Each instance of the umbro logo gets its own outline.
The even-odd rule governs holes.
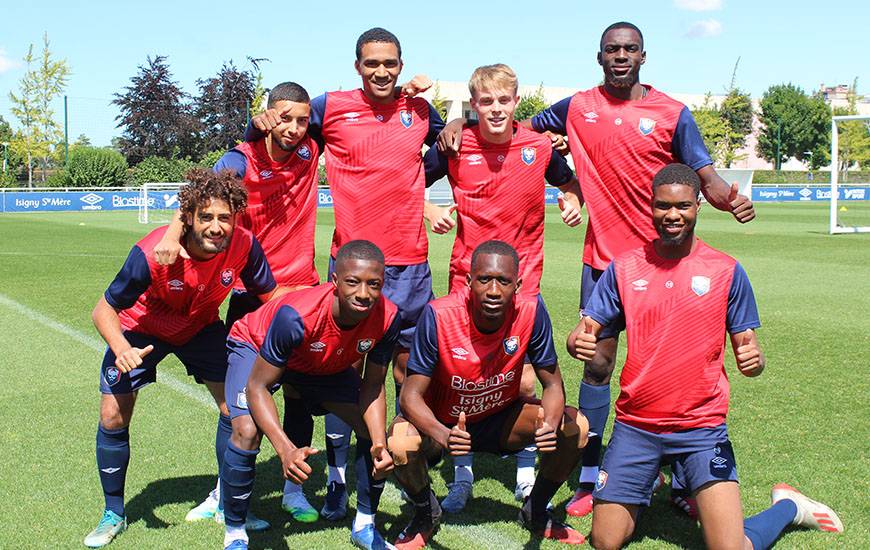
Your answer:
[[[639,279],[632,282],[633,290],[638,291],[646,291],[649,283],[643,279]]]
[[[177,279],[173,279],[168,282],[168,284],[170,291],[182,291],[184,287],[184,285],[183,281]]]
[[[347,122],[357,122],[359,121],[360,113],[356,112],[348,112],[350,113],[346,113],[342,116],[344,116]]]
[[[310,351],[317,352],[323,352],[327,346],[326,345],[326,344],[320,341],[317,341],[310,344]]]
[[[117,467],[109,467],[107,468],[102,468],[101,471],[108,474],[113,474],[119,471],[120,471],[121,468]]]
[[[93,193],[88,193],[80,198],[81,202],[83,202],[88,205],[92,206],[104,200],[102,197]]]
[[[596,112],[592,111],[590,111],[583,114],[584,118],[587,123],[596,123],[599,116]]]
[[[469,162],[469,165],[478,165],[482,164],[482,162],[483,156],[479,154],[472,154],[467,157],[467,158]]]
[[[250,496],[252,492],[248,492],[241,495],[233,496],[234,499],[241,500],[247,500]]]
[[[453,354],[453,358],[464,360],[469,353],[468,351],[461,347],[455,347],[451,349]]]
[[[273,172],[270,170],[262,170],[260,173],[261,178],[265,179],[269,179],[273,176]]]

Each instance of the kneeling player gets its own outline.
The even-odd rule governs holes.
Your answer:
[[[244,317],[233,326],[228,339],[229,363],[226,386],[233,429],[221,476],[226,525],[225,548],[248,548],[244,523],[255,474],[255,464],[262,433],[267,436],[281,460],[285,478],[297,484],[303,483],[312,471],[305,459],[318,451],[309,447],[297,448],[283,431],[271,393],[280,384],[295,391],[311,410],[324,414],[333,412],[357,432],[357,514],[351,534],[352,543],[362,548],[382,549],[387,546],[374,524],[374,517],[384,485],[383,479],[392,468],[392,461],[386,449],[386,408],[384,380],[400,329],[400,322],[395,305],[381,295],[384,273],[384,257],[380,250],[369,241],[351,241],[338,250],[331,283],[287,294]],[[353,364],[368,355],[362,381]]]
[[[519,261],[515,249],[501,241],[486,241],[474,250],[466,289],[428,303],[418,323],[408,365],[408,374],[400,396],[401,413],[390,426],[389,447],[397,466],[396,478],[414,503],[415,515],[396,543],[397,548],[423,548],[436,529],[442,512],[430,489],[428,466],[446,451],[457,457],[475,451],[503,454],[515,453],[534,443],[542,454],[540,471],[530,495],[525,500],[519,517],[524,526],[541,536],[578,545],[585,539],[573,529],[550,518],[547,504],[580,459],[588,431],[585,419],[565,404],[564,390],[553,343],[551,322],[542,301],[536,296],[515,295],[522,282],[518,279]],[[531,402],[519,398],[523,360],[527,355],[543,387],[542,400]]]
[[[172,266],[158,266],[152,251],[166,230],[166,226],[154,230],[134,246],[122,268],[93,310],[93,319],[97,329],[108,345],[102,364],[100,388],[102,393],[96,451],[98,468],[105,499],[104,515],[96,529],[85,538],[85,546],[102,547],[125,529],[124,488],[130,453],[128,428],[139,389],[155,381],[157,364],[169,353],[175,354],[197,381],[206,385],[220,408],[216,445],[219,468],[229,433],[229,420],[224,399],[224,380],[227,368],[225,348],[226,330],[219,318],[219,307],[239,278],[248,291],[265,301],[276,293],[276,284],[260,244],[250,232],[235,225],[237,217],[245,209],[247,195],[240,182],[228,173],[217,174],[197,169],[186,176],[191,183],[179,191],[180,209],[186,228],[183,244],[188,257]]]
[[[843,525],[832,510],[782,483],[772,489],[772,507],[744,521],[734,457],[725,422],[728,408],[729,384],[723,367],[724,335],[728,331],[739,371],[746,376],[758,376],[766,364],[754,331],[760,324],[753,291],[743,268],[732,258],[712,248],[694,237],[700,187],[700,177],[689,166],[671,163],[656,174],[653,181],[652,217],[659,239],[617,257],[603,273],[583,311],[584,317],[568,338],[568,351],[578,359],[590,360],[596,352],[598,336],[603,327],[624,316],[628,338],[628,355],[620,379],[621,392],[616,404],[616,421],[593,494],[592,545],[597,548],[620,548],[633,533],[640,506],[648,506],[660,462],[668,462],[696,498],[704,538],[709,548],[742,548],[759,550],[771,546],[788,523],[830,531],[842,531]]]

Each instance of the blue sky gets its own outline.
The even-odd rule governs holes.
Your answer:
[[[736,83],[757,98],[771,85],[789,81],[813,91],[821,84],[850,83],[858,75],[860,93],[870,92],[870,64],[867,60],[866,24],[870,19],[870,2],[845,0],[830,4],[755,0],[624,0],[617,6],[574,0],[558,2],[380,2],[308,2],[297,8],[290,2],[156,1],[146,2],[66,1],[4,2],[0,38],[0,115],[16,126],[9,112],[8,92],[16,89],[23,72],[20,61],[31,43],[40,49],[43,32],[47,32],[55,55],[68,59],[73,73],[69,83],[71,139],[83,132],[98,146],[120,132],[113,128],[115,112],[107,101],[127,84],[148,55],[166,55],[176,80],[190,93],[196,93],[195,79],[213,76],[228,59],[246,67],[246,56],[271,59],[262,66],[266,84],[289,80],[300,82],[314,95],[327,90],[358,87],[358,78],[353,69],[355,39],[364,29],[382,25],[401,38],[406,77],[420,72],[444,81],[465,81],[477,65],[503,61],[514,68],[522,82],[585,89],[601,81],[595,55],[601,30],[613,21],[629,20],[643,29],[648,58],[641,79],[664,91],[687,93],[722,92],[730,81],[734,62],[741,57]]]

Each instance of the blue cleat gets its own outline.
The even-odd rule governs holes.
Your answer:
[[[96,528],[87,535],[84,540],[84,545],[90,548],[99,548],[109,544],[114,538],[125,530],[127,526],[126,519],[109,510],[104,510],[104,513]]]
[[[223,550],[248,550],[248,542],[242,539],[234,539],[230,544],[225,546]]]
[[[457,514],[463,510],[467,502],[472,495],[472,483],[464,480],[448,484],[448,494],[441,503],[442,510],[449,514]]]
[[[245,527],[246,531],[253,532],[260,532],[268,530],[271,526],[268,521],[262,519],[257,517],[249,510],[246,520]],[[224,511],[218,508],[214,515],[214,521],[223,526],[225,524]]]
[[[347,514],[347,506],[348,498],[346,485],[334,481],[328,484],[324,505],[320,513],[323,518],[332,521],[337,521],[345,518]]]
[[[359,531],[351,533],[351,543],[355,546],[367,550],[396,550],[396,547],[386,541],[373,524],[368,524]]]

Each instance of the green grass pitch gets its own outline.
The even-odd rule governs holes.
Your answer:
[[[698,235],[742,261],[756,290],[763,324],[760,337],[768,358],[768,369],[758,380],[740,377],[730,356],[726,364],[732,381],[730,429],[738,460],[744,508],[748,515],[768,507],[770,486],[784,480],[837,509],[847,528],[841,536],[789,529],[776,548],[859,548],[867,546],[870,494],[868,448],[868,379],[870,360],[870,235],[828,236],[826,204],[757,205],[758,219],[745,227],[706,206],[701,213]],[[0,548],[77,548],[99,519],[103,503],[93,456],[98,414],[98,367],[103,345],[90,320],[90,310],[121,265],[131,245],[147,231],[133,212],[0,215],[0,439],[3,451],[0,470]],[[174,358],[160,365],[159,383],[142,391],[131,428],[132,456],[126,491],[129,529],[112,544],[111,548],[220,548],[223,530],[212,522],[184,523],[184,514],[214,486],[215,478],[214,436],[216,415],[203,388],[197,387]],[[463,515],[446,520],[432,548],[556,548],[557,544],[532,539],[515,522],[518,506],[513,500],[514,460],[477,456],[475,494]],[[542,288],[552,317],[570,404],[576,404],[581,365],[565,355],[563,341],[576,319],[583,228],[564,228],[553,206],[547,212],[545,273]],[[252,510],[273,523],[271,531],[251,536],[254,548],[348,548],[350,518],[335,525],[324,521],[307,525],[292,523],[280,509],[279,464],[269,444],[264,442]],[[631,548],[701,548],[700,529],[669,506],[663,490],[642,517]],[[387,485],[378,522],[391,540],[409,519],[394,485]],[[430,257],[437,294],[445,291],[451,236],[432,236]],[[320,508],[324,498],[325,452],[313,458],[316,474],[305,490],[314,506]],[[326,209],[318,215],[318,266],[324,274],[333,213]],[[433,472],[434,490],[442,498],[453,470],[444,464]],[[554,499],[560,511],[577,481],[571,478]],[[572,519],[568,523],[588,534],[590,518]],[[322,421],[318,421],[314,444],[323,449]]]

